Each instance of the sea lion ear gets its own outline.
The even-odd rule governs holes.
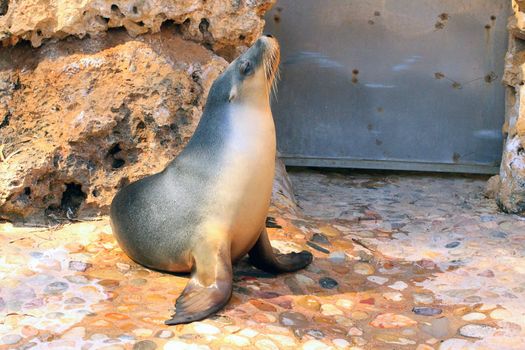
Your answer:
[[[235,85],[231,88],[229,96],[229,102],[230,102],[237,97],[237,86]]]

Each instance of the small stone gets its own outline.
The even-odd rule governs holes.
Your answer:
[[[275,312],[276,310],[276,308],[272,305],[262,301],[261,300],[253,299],[254,300],[250,300],[250,304],[251,304],[261,311],[270,312]]]
[[[491,270],[484,270],[484,271],[478,274],[478,276],[484,277],[491,278],[495,276],[493,271]]]
[[[245,328],[239,332],[239,335],[250,338],[252,338],[258,335],[260,333],[250,328]]]
[[[417,322],[408,317],[401,315],[390,313],[384,313],[386,314],[381,314],[376,317],[370,324],[374,327],[387,329],[398,328],[408,327],[417,324]]]
[[[260,350],[279,350],[279,347],[272,341],[268,339],[262,339],[255,342],[255,347]]]
[[[388,286],[390,288],[401,291],[407,288],[408,286],[408,284],[402,281],[398,281],[394,283],[393,284]]]
[[[22,338],[20,335],[16,334],[7,334],[0,339],[1,343],[7,345],[12,345],[16,344],[22,340]]]
[[[326,254],[330,254],[330,251],[327,249],[311,241],[307,241],[306,244],[311,247],[318,251],[323,253]]]
[[[421,325],[421,329],[426,333],[438,339],[442,339],[446,337],[449,333],[450,329],[450,323],[447,317],[441,317],[439,318],[433,319],[430,321],[430,325],[424,324]]]
[[[137,328],[132,331],[135,336],[140,337],[150,337],[153,333],[154,332],[150,329],[142,328]]]
[[[430,304],[434,302],[434,299],[432,295],[428,294],[417,293],[413,293],[413,295],[414,303],[419,304]]]
[[[407,345],[412,345],[416,344],[415,341],[397,336],[392,334],[380,334],[375,337],[375,338],[380,341],[390,344]]]
[[[246,338],[238,335],[232,334],[226,336],[222,339],[227,343],[228,343],[241,347],[248,346],[251,344],[250,343],[249,339]]]
[[[374,273],[375,271],[374,267],[371,265],[367,263],[356,263],[353,267],[354,272],[358,274],[365,275],[370,275]]]
[[[384,298],[390,301],[393,301],[398,302],[403,300],[403,296],[401,293],[397,292],[388,292],[382,294]]]
[[[326,316],[343,315],[343,312],[336,307],[332,304],[323,304],[321,307],[321,313]]]
[[[61,312],[51,312],[46,314],[45,317],[49,319],[59,319],[65,316],[65,314]]]
[[[337,339],[332,340],[332,343],[339,349],[347,349],[350,345],[350,343],[344,339],[337,338]]]
[[[299,327],[303,327],[307,326],[309,322],[308,321],[306,317],[302,314],[297,312],[284,312],[279,315],[279,322],[284,326]]]
[[[477,321],[486,319],[486,315],[482,313],[477,312],[474,312],[466,314],[462,317],[463,320],[468,321]]]
[[[129,264],[121,263],[116,263],[116,265],[117,269],[121,271],[121,272],[125,272],[129,271],[131,267],[130,266]]]
[[[329,245],[330,243],[326,236],[323,234],[318,233],[314,233],[311,240],[312,241],[317,243]]]
[[[268,334],[267,336],[273,340],[277,342],[281,345],[285,347],[296,347],[296,343],[294,339],[292,337],[284,335],[274,334]]]
[[[199,322],[195,322],[197,323],[193,323],[193,328],[196,333],[201,334],[211,335],[218,334],[220,333],[220,329],[214,326],[205,323]]]
[[[381,285],[385,284],[388,280],[388,278],[377,276],[368,276],[367,279],[368,280],[374,283]]]
[[[493,231],[491,234],[492,237],[496,238],[500,238],[504,239],[508,237],[508,234],[506,232],[500,231]]]
[[[297,274],[296,276],[295,274],[295,278],[300,285],[305,286],[311,286],[315,285],[315,281],[312,279],[306,276],[301,274]]]
[[[434,350],[434,348],[428,345],[424,344],[419,344],[416,348],[415,350]]]
[[[460,242],[456,241],[449,243],[445,245],[445,247],[450,249],[458,247],[460,244]]]
[[[325,289],[333,289],[337,287],[338,286],[338,282],[332,278],[328,277],[324,277],[319,280],[319,282],[320,286]]]
[[[440,345],[439,350],[451,350],[466,349],[470,349],[472,348],[472,344],[468,341],[464,339],[451,338],[446,340]]]
[[[469,303],[478,303],[482,301],[482,298],[478,296],[469,296],[465,298],[464,297],[464,302]]]
[[[366,345],[368,341],[361,337],[352,337],[352,341],[355,345],[362,346]],[[359,348],[357,349],[361,349],[363,348]],[[354,348],[351,349],[354,350]]]
[[[142,286],[146,284],[147,284],[147,280],[143,278],[136,278],[136,279],[129,280],[130,284],[137,286]]]
[[[360,329],[356,327],[351,327],[348,332],[348,335],[351,336],[359,336],[363,335],[363,331]]]
[[[412,310],[415,314],[420,315],[427,316],[431,316],[438,315],[442,313],[442,310],[438,308],[430,307],[414,307]]]
[[[134,344],[132,349],[135,350],[154,350],[157,348],[157,344],[154,342],[150,340],[142,340],[144,341],[140,341]]]
[[[351,300],[345,299],[338,299],[336,303],[337,306],[347,309],[351,309],[352,308],[354,304]]]
[[[495,328],[487,325],[479,324],[469,324],[464,326],[459,329],[459,334],[465,337],[482,339],[493,334],[496,330]]]
[[[302,347],[303,350],[324,350],[333,349],[333,347],[329,346],[326,344],[318,340],[310,340],[306,342],[305,342]]]
[[[89,282],[88,278],[82,275],[72,275],[70,276],[65,276],[64,278],[70,282],[76,284],[88,284]]]
[[[160,330],[156,335],[157,338],[165,339],[172,338],[174,335],[175,334],[171,331],[167,330]]]
[[[512,313],[509,311],[508,310],[499,308],[494,310],[490,313],[490,317],[493,319],[498,320],[508,319],[512,317]]]
[[[71,297],[73,298],[69,298],[64,301],[65,304],[81,304],[85,303],[85,300],[81,298],[77,297]]]
[[[239,331],[240,329],[240,327],[238,326],[233,325],[229,326],[226,326],[222,329],[225,331],[229,333],[235,333]]]
[[[320,310],[321,305],[319,301],[313,297],[309,296],[305,296],[297,300],[297,304],[300,306],[312,311],[316,311]]]
[[[337,251],[335,252],[331,252],[327,259],[333,263],[335,263],[339,264],[345,262],[346,258],[346,255],[344,251]]]
[[[356,311],[351,313],[350,317],[355,320],[363,320],[368,318],[369,316],[366,312],[362,311]]]
[[[84,272],[89,268],[92,267],[92,264],[83,262],[81,261],[70,261],[68,266],[69,270],[75,271]]]
[[[45,293],[50,294],[54,294],[54,295],[63,293],[63,292],[69,288],[68,284],[63,282],[54,282],[46,286],[45,290],[44,288]]]

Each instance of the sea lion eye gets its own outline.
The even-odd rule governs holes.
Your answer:
[[[243,61],[240,66],[240,73],[247,76],[253,74],[253,69],[251,64],[250,61]]]

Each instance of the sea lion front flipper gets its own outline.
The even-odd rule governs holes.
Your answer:
[[[192,272],[192,276],[182,293],[177,299],[175,306],[175,313],[170,320],[165,321],[165,325],[173,325],[197,321],[205,318],[221,309],[230,299],[232,292],[232,268],[229,247],[219,248],[213,249],[201,247],[194,254],[195,261]]]
[[[312,262],[313,257],[311,253],[307,251],[302,251],[298,253],[280,254],[276,254],[274,253],[265,228],[261,233],[254,247],[250,250],[249,254],[250,262],[256,267],[264,271],[277,273],[282,272],[292,272],[304,268]]]

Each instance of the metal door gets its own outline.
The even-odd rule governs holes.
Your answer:
[[[501,83],[507,42],[506,22],[511,8],[508,0],[280,0],[267,15],[266,31],[279,39],[282,49],[281,77],[277,98],[273,103],[280,152],[288,165],[344,167],[494,173],[498,171],[502,148],[501,128],[504,120],[504,88]]]

